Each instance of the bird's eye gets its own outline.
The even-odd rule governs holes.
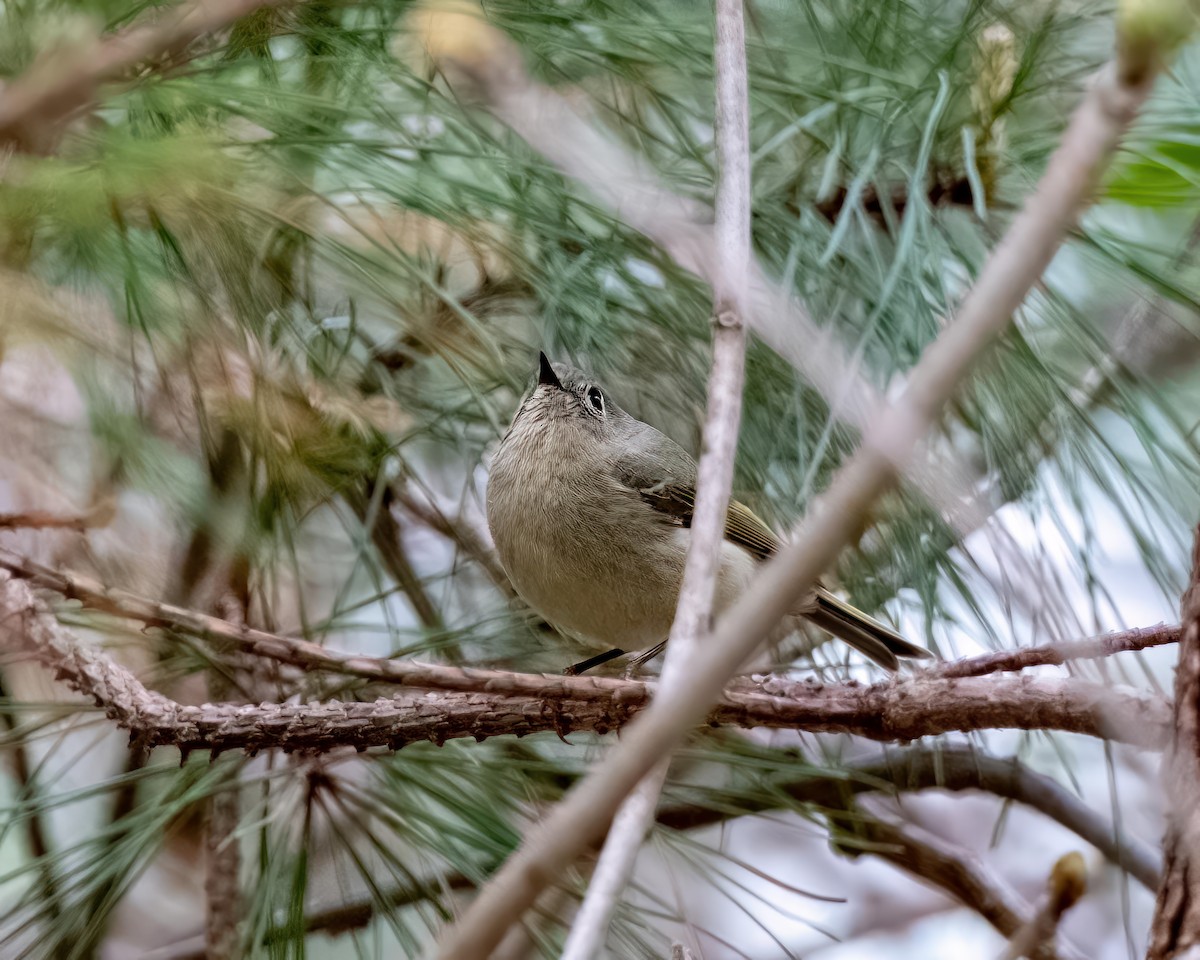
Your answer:
[[[601,390],[594,386],[589,388],[586,395],[588,400],[596,411],[602,414],[604,413],[604,399]]]

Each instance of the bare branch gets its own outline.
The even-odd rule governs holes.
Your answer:
[[[725,524],[731,495],[744,386],[746,335],[742,319],[748,300],[746,296],[751,226],[748,86],[742,1],[717,0],[715,33],[717,185],[714,242],[718,258],[713,279],[714,298],[713,355],[708,386],[708,401],[697,473],[696,499],[685,566],[662,674],[662,691],[684,690],[689,682],[688,668],[709,633],[721,566]],[[654,813],[670,764],[665,757],[636,787],[617,812],[583,902],[564,947],[563,960],[590,960],[603,944],[609,923]]]
[[[857,835],[870,844],[869,852],[890,862],[921,880],[938,886],[955,899],[977,912],[1005,937],[1013,938],[1033,920],[1034,912],[1004,879],[987,871],[984,865],[968,852],[916,826],[887,816],[857,817],[843,834]],[[1074,950],[1055,950],[1048,944],[1042,944],[1030,956],[1039,960],[1053,960],[1057,957],[1080,957]]]
[[[233,643],[246,652],[310,671],[325,670],[375,682],[465,692],[492,692],[548,698],[589,698],[598,687],[610,692],[600,696],[629,697],[622,680],[596,677],[575,678],[524,674],[501,670],[459,667],[340,653],[311,642],[270,633],[189,609],[146,598],[74,573],[55,570],[0,547],[0,570],[110,615]],[[1160,624],[1154,627],[1132,629],[1083,640],[1053,643],[982,655],[928,667],[922,675],[931,678],[964,678],[1043,665],[1058,665],[1075,659],[1092,658],[1176,642],[1180,627]]]
[[[1055,864],[1048,880],[1046,893],[1041,899],[1033,915],[1011,938],[1010,944],[1000,960],[1018,960],[1023,957],[1036,957],[1045,953],[1046,949],[1053,944],[1061,917],[1078,902],[1086,892],[1087,880],[1086,867],[1082,856],[1075,851],[1062,856]]]
[[[1164,765],[1166,832],[1164,840],[1165,869],[1151,926],[1147,960],[1165,960],[1200,946],[1200,529],[1198,525],[1193,550],[1191,579],[1181,602],[1182,627],[1175,681],[1174,721]]]
[[[928,790],[981,791],[1018,802],[1045,815],[1099,850],[1110,862],[1127,870],[1149,889],[1156,889],[1161,877],[1161,857],[1147,845],[1127,837],[1119,842],[1111,823],[1051,779],[1034,772],[1015,758],[998,758],[965,746],[941,745],[930,747],[917,746],[887,753],[884,757],[849,765],[839,775],[806,777],[774,784],[776,790],[799,803],[808,803],[832,809],[844,807],[850,798],[865,793],[904,793]],[[718,808],[685,803],[659,809],[658,823],[677,829],[692,829],[727,820],[733,807],[741,816],[779,807],[778,797],[757,793],[749,797],[723,796]]]
[[[1061,665],[1076,660],[1104,658],[1121,652],[1129,652],[1178,642],[1180,634],[1180,626],[1161,624],[1151,627],[1130,629],[1083,640],[1054,642],[1039,646],[1023,647],[936,665],[929,668],[929,672],[944,678],[981,676],[998,672],[1013,672],[1032,667],[1050,665]]]
[[[52,147],[63,122],[92,102],[100,85],[121,79],[133,68],[150,59],[179,54],[193,42],[262,7],[276,5],[283,0],[193,0],[172,9],[159,17],[147,18],[126,29],[92,41],[89,49],[65,51],[44,58],[0,93],[0,146],[33,152],[46,152]]]
[[[84,533],[92,524],[87,516],[62,515],[33,510],[16,513],[0,513],[0,529],[66,529]]]
[[[147,689],[130,671],[78,643],[22,581],[0,579],[0,627],[11,633],[13,650],[29,646],[54,675],[97,703],[141,747],[169,745],[182,750],[300,750],[322,752],[341,749],[398,748],[415,741],[443,742],[451,738],[587,731],[603,734],[619,728],[648,706],[654,687],[641,681],[494,673],[514,689],[536,690],[540,693],[423,693],[359,702],[182,705]],[[1169,708],[1160,698],[1073,680],[912,678],[867,686],[851,684],[825,685],[772,679],[727,693],[705,719],[712,724],[849,733],[880,741],[909,740],[940,733],[996,728],[1059,729],[1155,748],[1166,740]]]

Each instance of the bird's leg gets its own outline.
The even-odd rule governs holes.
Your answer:
[[[618,648],[613,648],[607,651],[567,667],[563,671],[564,676],[573,676],[580,675],[589,670],[624,655],[625,651]]]
[[[633,656],[628,665],[625,672],[625,676],[627,679],[632,677],[641,666],[658,656],[666,648],[666,641],[663,641],[644,651]]]

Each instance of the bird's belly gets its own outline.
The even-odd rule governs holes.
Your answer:
[[[539,613],[562,630],[597,648],[643,649],[667,638],[678,600],[690,531],[663,525],[651,527],[645,536],[631,540],[626,530],[610,529],[598,518],[594,518],[585,540],[590,549],[582,548],[579,538],[547,537],[538,543],[538,557],[502,557],[518,592]],[[730,544],[725,544],[716,602],[718,612],[734,600],[752,574],[755,564],[748,553]]]

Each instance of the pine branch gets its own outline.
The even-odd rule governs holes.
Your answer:
[[[857,811],[840,835],[871,844],[869,852],[891,863],[921,880],[939,887],[952,897],[981,915],[1006,938],[1014,938],[1034,920],[1034,911],[1004,879],[992,873],[970,853],[918,827],[884,815],[866,816]],[[1080,954],[1070,949],[1055,950],[1050,944],[1041,944],[1030,956],[1036,960],[1053,960],[1057,957],[1081,958]]]
[[[55,570],[19,554],[0,548],[0,570],[100,612],[140,622],[147,627],[160,627],[229,642],[246,653],[276,661],[307,671],[327,671],[380,683],[463,692],[499,692],[551,698],[560,697],[588,698],[599,687],[615,698],[638,695],[622,693],[625,683],[639,683],[599,677],[570,677],[524,674],[501,670],[459,667],[340,653],[309,641],[288,637],[234,623],[195,610],[161,602],[116,588],[79,574]],[[1046,665],[1059,665],[1078,659],[1093,659],[1177,642],[1180,627],[1161,624],[1152,627],[1131,629],[1082,640],[1057,642],[982,655],[928,666],[918,676],[944,679],[965,678]]]
[[[182,705],[148,689],[128,670],[78,642],[21,580],[8,579],[3,584],[4,626],[12,636],[14,649],[29,648],[55,676],[95,702],[141,747],[171,745],[184,752],[275,749],[325,752],[338,749],[399,748],[411,742],[555,732],[562,736],[574,731],[606,733],[619,728],[647,707],[654,689],[641,681],[503,674],[521,688],[540,689],[541,695],[486,693],[423,693],[359,702]],[[710,724],[849,733],[880,741],[911,740],[940,733],[986,729],[1057,729],[1155,748],[1166,740],[1169,708],[1159,697],[1074,680],[998,679],[970,678],[946,680],[920,677],[872,685],[804,683],[775,678],[728,692],[705,719]]]
[[[557,167],[588,189],[617,218],[657,244],[680,267],[711,285],[718,302],[723,299],[726,246],[711,223],[715,216],[703,204],[671,191],[641,157],[630,152],[581,114],[578,106],[551,88],[538,84],[526,71],[519,50],[477,10],[460,5],[434,3],[432,11],[422,12],[416,26],[435,65],[444,72],[456,92],[482,100],[490,111]],[[818,326],[789,288],[773,280],[757,259],[747,256],[739,317],[781,356],[787,359],[828,403],[833,417],[843,419],[864,430],[886,402],[847,354],[832,328]],[[977,524],[983,521],[965,512],[975,504],[967,495],[972,471],[951,448],[942,447],[940,470],[924,458],[907,465],[915,484],[939,507],[951,524]]]
[[[88,49],[47,55],[0,93],[0,146],[30,152],[51,152],[63,123],[95,101],[100,85],[122,79],[136,66],[150,60],[180,54],[193,42],[262,7],[278,5],[283,0],[192,0],[157,16],[147,18],[123,30],[93,41]]]
[[[1152,890],[1159,882],[1160,866],[1156,852],[1134,840],[1115,841],[1111,824],[1051,779],[1033,772],[1016,758],[995,757],[964,746],[909,747],[823,775],[773,782],[771,792],[759,791],[749,796],[705,792],[712,802],[678,802],[659,808],[654,821],[671,830],[693,830],[786,807],[783,798],[832,810],[847,809],[856,797],[876,793],[887,796],[933,790],[986,792],[1022,804],[1045,815],[1098,849],[1110,862],[1128,871]],[[305,931],[337,933],[367,926],[378,913],[380,900],[373,894],[358,899],[310,911],[306,916]],[[462,874],[453,873],[419,885],[405,885],[382,894],[388,904],[399,908],[438,895],[446,890],[471,890],[475,885]],[[199,936],[150,953],[144,960],[204,960]]]
[[[1013,672],[1032,667],[1051,665],[1056,666],[1079,660],[1105,658],[1121,652],[1130,652],[1178,642],[1181,627],[1161,623],[1152,627],[1128,629],[1097,637],[1073,641],[1062,641],[987,654],[941,664],[931,669],[939,676],[946,678],[981,676],[999,672]]]
[[[1157,888],[1161,875],[1161,859],[1155,850],[1129,837],[1118,839],[1111,823],[1054,781],[1029,769],[1016,758],[998,758],[966,746],[949,745],[915,746],[888,752],[885,756],[849,765],[835,775],[785,779],[772,784],[774,790],[797,802],[833,809],[843,808],[856,796],[867,793],[895,794],[928,790],[981,791],[1022,804],[1053,820],[1099,850],[1112,863],[1126,870],[1149,889]],[[716,805],[681,803],[661,808],[656,818],[661,825],[683,830],[697,828],[724,821],[733,816],[748,815],[779,808],[778,796],[764,795],[718,795]]]

